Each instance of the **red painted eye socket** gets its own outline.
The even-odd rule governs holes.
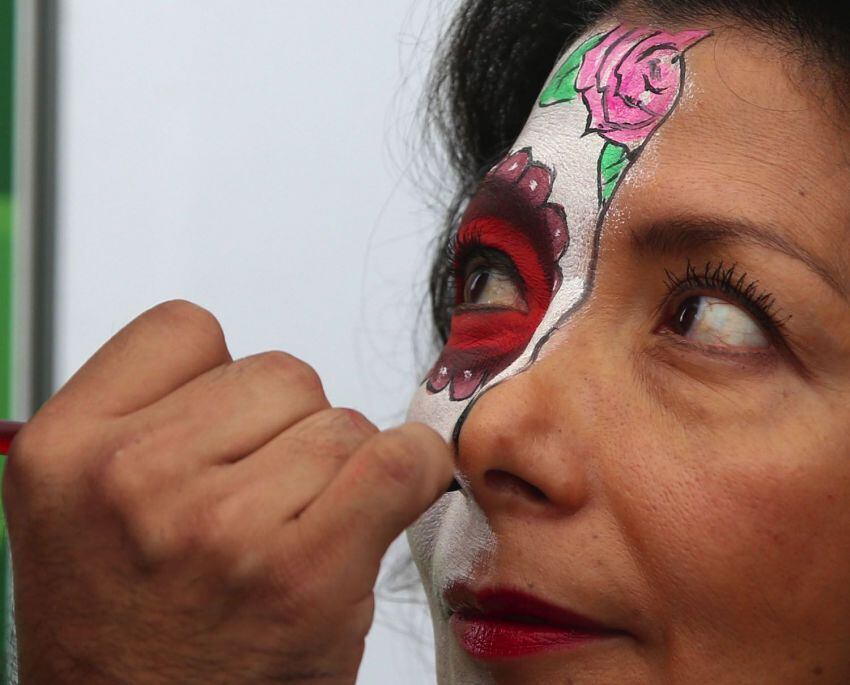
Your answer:
[[[530,148],[510,155],[491,172],[469,204],[457,235],[452,268],[455,284],[455,309],[453,313],[449,338],[443,352],[428,376],[427,388],[432,392],[439,392],[450,385],[451,399],[458,400],[470,397],[481,384],[511,364],[524,350],[542,321],[562,276],[557,262],[567,247],[569,238],[564,208],[548,201],[555,172],[532,160]],[[464,296],[464,280],[469,274],[469,264],[489,253],[498,255],[496,269],[508,294],[514,294],[509,281],[514,280],[525,307],[493,306],[466,303]],[[510,297],[499,296],[494,301],[512,301]]]
[[[484,358],[499,358],[527,342],[540,322],[551,300],[556,265],[541,254],[525,232],[519,230],[506,220],[494,217],[481,217],[463,225],[458,234],[458,256],[454,266],[456,278],[456,300],[458,304],[453,314],[448,347],[467,350],[477,349]],[[527,307],[525,311],[504,308],[468,307],[463,305],[463,276],[468,255],[478,253],[484,248],[497,251],[512,262],[517,287],[524,297]]]
[[[454,265],[456,306],[453,313],[449,338],[440,358],[429,376],[428,389],[437,393],[451,383],[451,398],[459,400],[470,396],[479,385],[506,367],[521,354],[539,325],[550,303],[555,286],[560,276],[556,262],[541,254],[525,232],[519,231],[505,219],[492,217],[481,217],[463,225],[459,231]],[[513,264],[512,272],[526,305],[524,309],[463,304],[464,278],[468,259],[485,250],[497,251]]]
[[[465,224],[459,229],[453,267],[455,286],[455,301],[462,312],[464,303],[464,285],[468,263],[475,256],[485,251],[496,251],[509,263],[515,284],[525,300],[528,308],[528,314],[532,316],[540,310],[545,311],[551,299],[553,285],[555,280],[555,266],[548,255],[541,255],[538,247],[528,237],[526,233],[518,230],[506,220],[493,217],[482,217]],[[457,308],[455,316],[459,313]]]

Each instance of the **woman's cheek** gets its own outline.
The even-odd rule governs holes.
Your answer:
[[[846,586],[850,573],[850,467],[843,447],[850,439],[847,428],[824,425],[824,417],[831,416],[817,398],[799,392],[794,403],[763,404],[759,421],[751,410],[744,420],[682,422],[654,408],[643,429],[633,431],[631,464],[610,462],[605,478],[611,505],[642,564],[662,610],[669,635],[692,636],[681,644],[704,644],[711,649],[736,649],[735,645],[751,645],[756,635],[760,644],[782,644],[805,626],[813,639],[850,641],[850,588],[844,602],[836,602],[834,588]],[[808,415],[820,430],[800,430]],[[711,415],[710,403],[703,403],[703,419]]]

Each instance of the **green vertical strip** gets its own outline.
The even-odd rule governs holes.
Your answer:
[[[13,333],[12,309],[13,293],[13,191],[15,48],[15,0],[0,0],[0,418],[11,417],[13,384],[12,371],[13,351],[12,347]],[[10,671],[8,648],[11,623],[9,600],[9,589],[8,544],[4,519],[0,508],[0,599],[0,617],[2,621],[2,633],[0,637],[0,665],[6,683]],[[0,475],[6,461],[0,459]]]
[[[14,0],[0,0],[0,417],[9,417],[11,412],[12,320],[12,208],[14,81]]]
[[[12,225],[12,203],[10,195],[0,192],[0,418],[11,418],[11,400],[12,380],[11,376],[12,346]],[[2,513],[0,510],[0,537],[5,529]]]
[[[12,203],[10,194],[0,194],[0,417],[5,418],[10,416],[11,410],[12,384],[11,374],[12,362],[12,250]],[[4,513],[0,506],[0,630],[0,676],[5,684],[11,682],[9,676],[10,669],[8,648],[12,622],[10,601],[11,591],[9,580],[11,576]],[[5,463],[5,457],[0,457],[0,483]],[[8,160],[4,157],[4,163]]]

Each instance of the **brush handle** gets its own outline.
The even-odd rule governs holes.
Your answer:
[[[0,455],[8,455],[9,449],[13,439],[24,423],[20,422],[4,421],[0,421]]]

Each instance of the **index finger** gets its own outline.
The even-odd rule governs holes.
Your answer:
[[[184,300],[172,300],[160,304],[144,312],[124,327],[102,346],[44,406],[43,411],[89,416],[118,417],[138,410],[158,400],[206,371],[232,361],[220,324],[211,313],[199,306]]]
[[[293,523],[300,528],[299,532],[303,548],[321,550],[320,563],[335,565],[327,575],[336,578],[338,588],[345,588],[357,597],[370,590],[376,580],[381,560],[394,539],[419,517],[440,495],[444,494],[453,474],[453,461],[451,449],[437,433],[423,424],[410,423],[375,435],[359,447],[324,491]]]

